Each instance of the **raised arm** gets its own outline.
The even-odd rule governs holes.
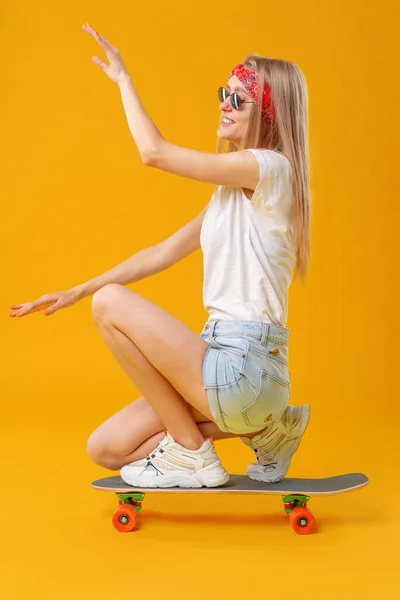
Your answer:
[[[246,151],[221,154],[207,153],[177,146],[165,140],[144,108],[118,50],[114,47],[101,35],[96,32],[91,25],[87,25],[83,28],[95,38],[106,54],[109,64],[98,57],[93,57],[93,61],[100,66],[110,79],[118,84],[129,127],[143,161],[146,165],[155,167],[183,177],[203,182],[224,186],[241,187],[254,190],[259,180],[259,169],[257,161],[252,153]]]

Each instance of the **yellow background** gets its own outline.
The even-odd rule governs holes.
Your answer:
[[[395,2],[256,2],[150,2],[25,2],[2,0],[0,21],[1,47],[2,214],[1,225],[1,330],[2,334],[0,444],[0,594],[8,599],[153,598],[227,598],[258,597],[348,599],[399,596],[397,546],[399,523],[397,512],[399,461],[398,273],[399,239],[398,95],[399,89],[398,17]],[[312,404],[311,424],[289,472],[289,476],[325,476],[361,470],[371,478],[371,485],[358,493],[312,500],[311,506],[319,524],[319,535],[297,537],[290,528],[278,497],[148,496],[141,514],[142,530],[129,535],[118,534],[111,525],[115,496],[92,491],[90,481],[110,473],[94,465],[86,454],[86,438],[103,420],[139,395],[107,349],[92,319],[90,298],[47,319],[42,312],[11,320],[9,306],[77,285],[111,268],[132,254],[167,237],[200,212],[212,195],[213,187],[143,166],[125,120],[118,89],[91,60],[98,46],[80,27],[87,20],[120,49],[143,103],[164,136],[172,143],[214,153],[219,112],[216,89],[225,83],[232,67],[250,51],[295,61],[305,73],[309,90],[312,205],[312,260],[307,285],[294,284],[290,291],[290,354],[294,404]],[[200,250],[168,271],[132,286],[200,333],[206,318],[202,303],[202,259]],[[228,471],[243,472],[253,455],[237,440],[218,443],[218,451]]]

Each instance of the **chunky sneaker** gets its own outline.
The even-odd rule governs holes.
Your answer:
[[[207,439],[198,450],[188,450],[176,442],[168,432],[154,451],[145,459],[128,464],[121,469],[120,474],[124,482],[135,487],[155,487],[162,488],[177,487],[192,488],[220,486],[229,480],[229,474],[224,468],[216,453],[212,439]]]
[[[284,478],[289,468],[292,457],[298,448],[303,435],[307,427],[310,416],[310,408],[307,404],[302,406],[288,406],[285,410],[280,420],[271,424],[257,435],[252,438],[241,437],[242,441],[254,450],[257,458],[256,462],[249,465],[247,469],[247,474],[251,479],[266,482],[274,483],[279,481]]]

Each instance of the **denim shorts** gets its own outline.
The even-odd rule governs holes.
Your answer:
[[[232,321],[208,320],[200,335],[209,345],[203,361],[203,381],[208,397],[211,414],[221,431],[239,434],[254,433],[266,427],[269,422],[279,419],[289,402],[291,391],[290,373],[288,367],[288,346],[290,330],[282,326],[254,321]]]

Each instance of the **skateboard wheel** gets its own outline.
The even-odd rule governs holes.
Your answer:
[[[132,505],[126,504],[121,504],[115,511],[112,518],[112,522],[114,526],[118,531],[123,532],[132,532],[136,525],[136,509]]]
[[[297,534],[304,535],[314,533],[316,529],[315,525],[316,525],[314,516],[307,508],[301,507],[297,507],[292,510],[289,516],[291,525],[293,529]]]

